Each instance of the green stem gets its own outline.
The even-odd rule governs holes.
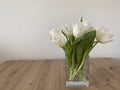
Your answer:
[[[72,59],[72,68],[74,71],[75,61],[75,46],[73,46],[73,50]]]
[[[82,61],[78,69],[76,71],[76,68],[71,76],[70,74],[70,80],[73,80],[77,74],[83,66],[85,63],[86,58],[91,50],[98,44],[98,41],[96,41],[94,45],[84,54]]]
[[[77,74],[83,66],[85,62],[85,56],[84,56],[80,65],[76,72],[74,72],[72,76],[73,78],[71,79],[74,79]]]

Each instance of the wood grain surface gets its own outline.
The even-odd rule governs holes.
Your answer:
[[[110,58],[93,58],[95,59],[90,59],[90,86],[87,88],[84,87],[80,88],[81,87],[77,88],[73,87],[67,88],[65,86],[65,73],[66,75],[65,68],[65,60],[50,60],[26,61],[8,61],[0,65],[0,90],[120,90],[120,61]]]
[[[0,64],[5,63],[3,62],[7,62],[4,60],[0,60]]]

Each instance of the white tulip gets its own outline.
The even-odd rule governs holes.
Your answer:
[[[85,31],[85,33],[89,32],[93,30],[94,30],[94,28],[91,24],[90,22],[84,21],[83,23],[83,27]]]
[[[107,30],[103,27],[99,29],[96,33],[96,40],[103,44],[106,43],[113,41],[113,37],[112,39],[113,36],[114,35],[110,34],[108,30]]]
[[[52,37],[52,41],[62,47],[63,46],[67,43],[67,39],[66,38],[62,33],[61,31],[58,31],[54,29],[50,31],[50,33]]]
[[[73,34],[75,38],[77,38],[81,37],[84,33],[83,27],[82,23],[76,23],[73,29]]]
[[[89,22],[83,21],[81,22],[80,22],[76,24],[75,25],[73,29],[73,36],[74,34],[75,38],[78,38],[82,36],[83,34],[91,31],[94,30],[93,26],[91,26],[91,24]]]
[[[69,25],[69,26],[66,25],[62,27],[64,33],[68,36],[74,35],[73,34],[73,25]]]

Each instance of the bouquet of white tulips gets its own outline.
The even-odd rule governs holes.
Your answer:
[[[74,80],[75,77],[79,71],[81,71],[85,63],[86,58],[87,59],[90,52],[98,43],[103,43],[101,44],[107,43],[113,41],[112,37],[114,36],[112,35],[103,27],[98,30],[95,29],[90,23],[86,21],[81,18],[76,24],[70,25],[68,26],[66,25],[61,28],[61,30],[56,30],[54,29],[50,31],[50,33],[52,37],[52,41],[57,44],[64,50],[68,66],[68,67],[70,71],[70,75],[69,80]]]

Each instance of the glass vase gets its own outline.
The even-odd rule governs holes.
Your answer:
[[[72,70],[69,69],[66,61],[66,87],[88,87],[89,85],[89,56],[85,61],[83,66],[76,74],[76,75],[73,74],[74,76],[72,79],[72,73],[74,73],[75,70],[74,69]]]

